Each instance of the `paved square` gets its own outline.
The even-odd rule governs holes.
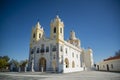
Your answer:
[[[34,72],[19,72],[21,73],[15,72],[1,72],[0,75],[0,80],[120,80],[120,73],[108,72],[94,71],[81,71],[83,72],[68,73],[61,74],[60,72],[60,74],[52,73],[48,73]]]

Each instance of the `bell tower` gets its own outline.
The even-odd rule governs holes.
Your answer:
[[[58,15],[57,15],[55,19],[51,21],[50,26],[51,27],[50,36],[51,39],[62,40],[64,40],[64,24],[61,20]]]
[[[32,28],[32,32],[30,44],[31,44],[38,41],[39,40],[43,37],[44,31],[39,22],[37,22],[36,26]]]
[[[68,41],[70,43],[76,46],[76,47],[80,47],[81,45],[80,46],[80,41],[77,37],[76,39],[75,32],[72,30],[70,33],[70,37]]]

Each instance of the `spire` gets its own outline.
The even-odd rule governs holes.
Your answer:
[[[55,15],[57,16],[55,17],[59,19],[59,15]]]
[[[41,28],[41,26],[39,22],[39,20],[36,25],[36,28],[39,29]]]
[[[56,15],[55,21],[57,21],[61,22],[61,18],[60,20],[59,15]]]
[[[59,22],[63,24],[64,24],[63,21],[62,22],[59,16],[60,15],[55,15],[57,16],[52,20],[51,19],[51,23],[54,23]]]

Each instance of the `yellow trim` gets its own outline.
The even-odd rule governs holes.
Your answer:
[[[61,42],[64,43],[64,41],[60,39],[57,39],[57,42]]]

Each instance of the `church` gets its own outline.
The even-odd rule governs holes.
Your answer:
[[[45,34],[43,27],[42,28],[39,22],[32,28],[31,41],[30,39],[29,56],[28,69],[33,72],[52,72],[65,73],[81,71],[87,70],[92,68],[93,66],[93,54],[92,49],[88,48],[89,49],[85,49],[81,48],[81,43],[79,39],[77,38],[76,37],[75,32],[72,30],[70,33],[70,35],[69,40],[65,40],[64,37],[64,24],[62,20],[60,19],[58,15],[51,21],[50,26],[50,37],[46,37]]]

